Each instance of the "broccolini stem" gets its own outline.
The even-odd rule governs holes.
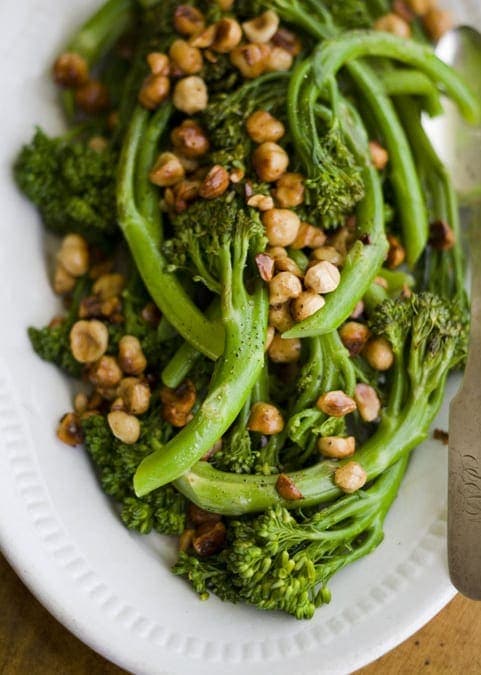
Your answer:
[[[179,348],[162,371],[161,376],[163,383],[167,386],[174,389],[178,387],[188,375],[201,355],[199,351],[192,346],[189,342],[184,342]],[[219,300],[215,299],[209,306],[205,313],[206,317],[212,321],[218,321],[220,318]]]
[[[391,34],[378,31],[353,31],[344,34],[338,38],[324,42],[321,48],[317,48],[314,57],[314,69],[318,85],[321,89],[326,82],[334,76],[342,66],[357,59],[365,57],[382,57],[400,61],[408,64],[426,74],[435,83],[455,102],[466,121],[475,124],[479,122],[481,115],[481,108],[477,99],[462,79],[459,74],[436,57],[431,47],[412,42]]]
[[[420,172],[426,183],[426,187],[431,197],[431,208],[432,220],[445,220],[455,233],[455,246],[449,251],[436,251],[432,250],[427,254],[437,266],[436,274],[429,275],[427,282],[428,289],[445,297],[458,297],[462,302],[466,302],[465,279],[465,267],[461,241],[461,232],[458,203],[451,178],[432,145],[421,123],[419,106],[415,102],[404,97],[400,97],[396,102],[397,109],[405,127]]]
[[[422,97],[423,107],[431,117],[435,117],[443,113],[443,109],[440,99],[439,91],[433,83],[424,73],[415,70],[383,69],[376,73],[386,93],[389,97],[400,96],[411,96]]]
[[[386,256],[388,247],[385,235],[384,222],[384,203],[379,175],[369,160],[368,141],[363,126],[353,108],[341,98],[339,104],[340,113],[342,117],[348,142],[357,160],[362,166],[362,172],[365,189],[365,195],[357,210],[357,225],[359,233],[366,239],[367,245],[359,239],[348,253],[341,275],[341,281],[337,289],[326,297],[325,306],[315,314],[294,326],[282,335],[286,338],[306,337],[333,332],[347,319],[374,279]]]
[[[200,462],[175,481],[175,487],[189,499],[204,509],[231,516],[263,511],[277,504],[289,509],[306,507],[328,502],[342,494],[341,490],[334,485],[333,478],[334,471],[342,464],[326,460],[306,469],[288,474],[303,496],[302,500],[290,501],[282,499],[275,488],[277,476],[240,475],[217,471],[207,462]],[[359,461],[368,475],[368,481],[375,479],[399,460],[406,456],[426,438],[431,423],[438,409],[439,401],[425,407],[419,405],[419,401],[412,400],[394,428],[393,420],[381,425],[378,430],[348,461]]]
[[[223,351],[224,341],[222,327],[218,324],[210,322],[194,304],[174,274],[167,272],[167,264],[160,250],[161,236],[161,218],[154,189],[149,183],[147,173],[138,179],[144,181],[144,185],[135,180],[138,170],[137,163],[141,149],[140,159],[142,171],[153,164],[156,151],[156,141],[162,134],[170,117],[171,111],[170,106],[162,106],[155,115],[149,127],[149,113],[137,106],[124,142],[120,162],[117,195],[117,204],[120,226],[149,293],[167,319],[182,336],[197,349],[210,358],[217,359]],[[149,134],[147,144],[145,134]],[[147,162],[149,152],[151,161]]]
[[[409,144],[392,103],[384,91],[383,86],[367,65],[353,62],[348,65],[348,69],[356,84],[360,88],[363,97],[370,109],[383,136],[390,157],[390,174],[396,195],[396,200],[400,213],[408,264],[412,266],[418,259],[425,247],[428,237],[428,223],[426,207],[418,176]]]
[[[252,296],[247,291],[243,282],[250,246],[255,253],[265,244],[263,239],[252,240],[252,216],[248,220],[236,222],[231,236],[221,241],[218,255],[222,281],[221,312],[225,330],[225,347],[221,357],[216,365],[207,396],[192,421],[177,434],[167,445],[148,456],[141,462],[134,477],[134,488],[139,497],[176,479],[202,458],[224,434],[238,415],[260,375],[265,360],[264,348],[267,325],[268,303],[266,289],[259,279]]]
[[[101,57],[106,52],[111,48],[125,31],[132,25],[135,18],[136,4],[134,0],[107,0],[82,26],[78,32],[70,39],[67,49],[84,57],[90,65],[96,63]]]

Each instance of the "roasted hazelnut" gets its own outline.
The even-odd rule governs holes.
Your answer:
[[[57,437],[64,443],[70,446],[75,447],[83,442],[83,434],[79,415],[75,413],[67,413],[62,418],[57,429]]]
[[[310,267],[305,274],[304,283],[307,288],[313,290],[314,292],[323,294],[332,292],[339,286],[340,280],[340,273],[337,267],[327,261],[321,261]]]
[[[353,455],[356,449],[355,438],[351,436],[346,438],[342,437],[323,437],[318,439],[318,448],[321,454],[327,457],[335,459],[342,459]]]
[[[404,261],[406,256],[406,252],[399,239],[399,238],[394,235],[391,234],[387,235],[389,246],[386,262],[387,267],[392,270],[398,268]]]
[[[140,104],[145,108],[149,110],[154,110],[169,96],[170,90],[170,81],[167,76],[160,74],[151,74],[145,80],[140,90],[138,99]]]
[[[54,292],[60,295],[68,294],[75,288],[76,282],[76,278],[67,272],[67,271],[61,264],[57,264],[55,268],[53,280],[53,286]]]
[[[248,40],[252,42],[265,43],[269,42],[277,31],[279,24],[279,16],[272,10],[267,10],[259,16],[243,23],[242,27]]]
[[[350,356],[356,356],[363,350],[370,336],[370,332],[367,326],[355,321],[348,321],[340,328],[339,333],[341,340],[343,344],[349,352]]]
[[[270,306],[268,318],[269,326],[275,328],[279,333],[283,333],[290,329],[294,324],[293,318],[290,309],[289,302],[285,301],[284,303]]]
[[[53,69],[53,75],[56,84],[62,87],[75,89],[87,83],[89,78],[89,73],[87,61],[80,55],[74,52],[67,52],[60,55],[55,62]]]
[[[122,380],[118,388],[118,396],[121,398],[125,405],[126,410],[132,414],[139,415],[144,413],[149,409],[151,394],[150,388],[147,382],[134,377],[129,377]]]
[[[274,142],[283,137],[285,133],[285,128],[282,122],[272,116],[269,112],[262,110],[257,110],[249,116],[246,122],[246,127],[249,137],[257,143]]]
[[[224,53],[230,53],[239,44],[242,38],[242,30],[240,24],[235,19],[226,17],[219,20],[215,25],[215,35],[211,47],[215,52]]]
[[[291,313],[295,321],[298,322],[303,321],[316,313],[325,306],[325,299],[320,295],[311,291],[303,291],[297,299],[293,300],[291,308]]]
[[[355,392],[354,396],[357,406],[358,411],[362,419],[367,422],[374,422],[379,416],[381,408],[381,403],[375,389],[371,386],[364,383],[358,383],[355,388]]]
[[[137,337],[129,335],[124,335],[119,342],[119,363],[124,373],[131,375],[140,375],[145,369],[147,365],[147,361],[142,349],[141,345]]]
[[[367,480],[367,474],[361,465],[358,462],[350,461],[337,469],[334,474],[334,482],[342,491],[348,494],[351,494],[362,488],[365,484]]]
[[[267,238],[271,246],[288,246],[296,239],[300,226],[300,220],[297,214],[293,210],[273,208],[263,213],[262,218],[262,222],[265,228]]]
[[[198,73],[203,68],[203,60],[201,51],[196,47],[183,40],[175,40],[172,44],[169,50],[169,55],[172,61],[184,74],[191,75]]]
[[[279,335],[275,335],[270,346],[269,345],[268,354],[269,358],[272,362],[285,364],[297,362],[301,355],[301,342],[298,338],[288,339],[284,339]]]
[[[384,337],[376,337],[369,340],[364,348],[362,353],[372,368],[378,371],[387,371],[392,367],[394,360],[394,354],[390,344]]]
[[[77,106],[85,113],[94,115],[105,111],[109,108],[110,100],[107,87],[98,80],[90,80],[76,89],[75,94],[75,101]]]
[[[266,60],[265,69],[268,72],[281,72],[290,70],[293,63],[293,57],[286,49],[276,46],[272,46]]]
[[[109,273],[101,276],[97,279],[92,288],[93,293],[102,300],[107,300],[113,297],[120,295],[125,285],[125,278],[122,274],[116,273]]]
[[[312,248],[316,249],[323,246],[323,245],[326,240],[326,235],[323,230],[310,224],[305,222],[301,222],[296,238],[290,245],[292,249],[299,250],[305,248]]]
[[[194,47],[201,49],[203,49],[211,47],[216,35],[216,25],[211,25],[204,29],[198,33],[194,34],[189,40],[189,44]]]
[[[330,417],[343,417],[355,411],[357,406],[355,400],[341,390],[327,392],[320,396],[316,404],[319,410],[320,410]]]
[[[141,429],[139,420],[134,416],[120,410],[110,411],[107,417],[108,423],[113,435],[125,444],[132,444],[136,443],[140,436]]]
[[[219,521],[214,523],[209,522],[204,523],[197,528],[192,543],[193,548],[199,557],[207,557],[216,554],[225,546],[227,534],[226,533],[226,528],[222,521]]]
[[[273,182],[279,179],[285,172],[289,163],[289,159],[287,154],[283,148],[275,143],[269,142],[265,142],[258,146],[254,152],[252,158],[252,162],[255,170],[258,176],[262,181]]]
[[[429,228],[430,234],[429,239],[429,243],[432,248],[442,251],[447,251],[453,248],[456,242],[456,237],[452,228],[444,221],[440,220],[430,224]]]
[[[369,146],[370,154],[373,165],[377,170],[381,171],[385,169],[389,161],[389,155],[386,149],[382,147],[380,143],[376,141],[370,141]]]
[[[302,284],[298,277],[290,272],[281,272],[275,275],[269,283],[269,301],[271,305],[280,305],[292,299],[299,297],[302,292]]]
[[[178,152],[188,158],[194,158],[201,157],[209,151],[210,145],[207,135],[202,128],[196,121],[187,119],[182,122],[182,124],[174,129],[171,134],[171,141]]]
[[[409,23],[396,14],[392,13],[388,13],[377,20],[374,24],[374,29],[378,31],[387,32],[391,33],[399,37],[407,39],[411,37],[411,29]]]
[[[155,75],[169,76],[170,70],[170,63],[169,58],[166,54],[158,52],[150,52],[147,57],[147,61],[152,74]]]
[[[176,108],[189,115],[194,114],[206,109],[208,102],[208,92],[207,87],[203,79],[197,76],[193,75],[181,79],[176,84],[173,95],[173,103]]]
[[[184,169],[179,159],[175,154],[168,152],[163,152],[157,159],[152,169],[149,174],[149,178],[152,183],[161,187],[166,187],[174,185],[182,179],[185,175]]]
[[[95,387],[109,388],[116,387],[122,378],[122,372],[115,358],[104,354],[100,359],[93,364],[89,370],[89,379]]]
[[[247,201],[247,205],[253,208],[255,208],[262,212],[268,211],[274,208],[274,200],[270,196],[259,194],[257,194],[250,197]]]
[[[300,174],[287,172],[280,177],[276,183],[276,187],[273,193],[278,205],[283,208],[290,208],[298,206],[304,202],[304,177]]]
[[[281,26],[272,37],[272,41],[273,45],[280,47],[286,50],[290,55],[294,57],[298,55],[302,49],[302,45],[298,37],[293,32]]]
[[[262,402],[257,402],[252,406],[247,424],[247,428],[251,431],[257,432],[267,436],[280,433],[284,427],[284,420],[282,415],[277,407],[271,404]]]
[[[183,35],[193,35],[204,29],[205,25],[204,15],[196,8],[190,5],[180,5],[175,9],[174,18],[174,27],[177,32]]]
[[[313,250],[311,254],[311,260],[320,261],[326,260],[336,266],[342,265],[344,261],[344,257],[337,249],[332,246],[327,246],[321,245]]]
[[[434,7],[425,14],[422,19],[424,27],[429,36],[433,42],[438,42],[444,34],[452,28],[454,24],[452,15],[450,12]]]
[[[271,48],[268,45],[260,43],[248,43],[234,48],[230,54],[231,63],[237,68],[246,79],[253,79],[260,76],[266,70]]]
[[[278,493],[281,498],[287,501],[293,501],[303,499],[303,495],[290,476],[286,474],[281,473],[278,477],[276,484],[276,489]]]
[[[225,193],[229,186],[229,175],[226,169],[220,165],[214,165],[208,172],[203,181],[199,190],[199,196],[209,200],[214,199]]]
[[[89,320],[91,321],[80,320],[75,323],[70,332],[70,347],[73,355],[76,360],[81,363],[92,363],[96,361],[106,352],[108,345],[108,329],[103,323],[97,320]]]

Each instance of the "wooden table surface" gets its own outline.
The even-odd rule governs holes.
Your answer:
[[[56,672],[65,675],[121,675],[126,672],[109,663],[86,647],[50,616],[21,583],[4,559],[0,556],[0,675],[51,675]],[[397,648],[377,661],[360,671],[356,675],[388,675],[418,673],[424,669],[427,673],[443,674],[462,673],[466,675],[481,673],[481,650],[479,646],[481,631],[481,603],[476,603],[457,596],[444,610],[419,632]]]

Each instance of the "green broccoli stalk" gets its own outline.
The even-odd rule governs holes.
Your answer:
[[[381,422],[375,433],[363,444],[349,460],[358,461],[367,473],[368,480],[374,480],[400,459],[409,453],[425,439],[443,398],[445,383],[449,372],[465,360],[467,348],[467,329],[462,310],[456,302],[449,303],[429,293],[394,300],[388,299],[379,306],[371,317],[371,328],[374,334],[385,337],[391,342],[395,356],[395,362],[389,384],[388,402],[383,412]],[[289,509],[319,504],[337,498],[341,493],[333,481],[333,475],[336,469],[344,464],[326,460],[289,475],[303,496],[302,500],[292,501],[282,500],[276,490],[276,476],[239,476],[215,470],[208,462],[199,462],[175,482],[176,487],[191,500],[203,508],[227,515],[237,515],[265,510],[278,503]]]
[[[85,418],[82,422],[85,446],[95,466],[102,488],[106,494],[112,497],[119,503],[121,517],[127,528],[146,534],[152,530],[165,534],[179,534],[184,530],[185,522],[186,499],[173,487],[167,486],[142,499],[135,497],[132,486],[132,478],[138,464],[150,451],[155,443],[159,446],[167,440],[172,433],[172,427],[162,420],[158,407],[154,406],[141,422],[141,435],[139,441],[132,445],[126,445],[114,437],[108,425],[106,418],[100,415],[93,415]]]
[[[162,217],[158,204],[158,193],[147,177],[155,159],[158,142],[165,130],[172,112],[171,106],[164,104],[152,118],[147,110],[137,107],[133,115],[130,126],[125,138],[120,160],[117,190],[117,203],[119,224],[147,289],[164,316],[180,335],[201,352],[213,359],[218,358],[223,350],[224,338],[221,324],[209,321],[193,302],[176,276],[168,270],[168,264],[161,250],[163,236]]]
[[[184,554],[173,568],[174,573],[187,577],[197,592],[204,597],[211,591],[226,599],[235,591],[235,601],[241,600],[262,609],[284,611],[300,619],[310,619],[318,606],[330,601],[331,595],[327,583],[337,571],[373,551],[383,540],[383,521],[396,496],[407,466],[409,456],[405,455],[367,489],[341,498],[331,505],[306,518],[299,514],[295,517],[279,504],[260,516],[231,523],[229,544],[223,552],[205,562]]]
[[[70,331],[78,316],[79,307],[82,299],[86,294],[89,286],[88,279],[80,278],[77,282],[73,292],[72,299],[68,313],[62,320],[40,329],[29,327],[28,333],[33,349],[40,358],[55,365],[72,377],[79,378],[83,371],[83,365],[74,359],[70,347]]]
[[[113,149],[109,148],[99,152],[89,147],[87,143],[75,139],[75,130],[62,138],[50,138],[39,128],[29,145],[24,146],[14,166],[14,174],[18,185],[28,198],[38,207],[46,228],[57,234],[64,235],[68,233],[75,232],[83,236],[89,243],[106,245],[116,238],[117,230],[115,207],[115,189],[117,154]]]
[[[67,46],[67,51],[74,52],[84,57],[90,65],[96,64],[99,60],[134,23],[136,6],[135,0],[107,0],[81,27],[71,38]]]
[[[454,246],[448,250],[437,250],[429,245],[418,267],[418,279],[420,286],[443,297],[454,298],[467,305],[465,285],[465,267],[462,248],[459,210],[454,188],[451,178],[435,151],[422,126],[420,109],[417,103],[405,97],[398,97],[396,101],[396,106],[405,127],[416,161],[421,180],[429,197],[431,222],[443,221],[452,229],[455,239]]]
[[[203,240],[203,254],[209,261],[203,260],[203,268],[207,267],[221,288],[220,303],[222,320],[225,331],[225,346],[223,354],[216,365],[207,396],[191,422],[178,433],[168,444],[145,459],[139,467],[134,478],[134,486],[138,495],[143,495],[179,477],[204,455],[227,430],[240,412],[264,365],[264,345],[267,326],[267,298],[264,286],[258,281],[251,296],[246,288],[244,276],[246,267],[251,258],[264,247],[263,229],[258,216],[253,210],[246,211],[242,199],[232,192],[222,199],[214,200],[202,209],[192,207],[186,211],[181,224],[182,242],[191,254],[190,242],[195,246],[191,259],[196,261],[199,251],[195,244],[196,240],[192,233],[198,232]]]

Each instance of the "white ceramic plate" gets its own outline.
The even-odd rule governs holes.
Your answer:
[[[441,444],[429,440],[416,452],[398,498],[387,520],[385,542],[375,553],[337,575],[332,583],[333,601],[308,622],[223,603],[214,598],[202,604],[183,580],[172,576],[168,569],[175,558],[174,543],[159,536],[142,537],[130,534],[121,525],[108,500],[101,494],[82,449],[69,449],[54,438],[55,421],[71,406],[70,384],[63,377],[33,354],[26,336],[26,326],[46,323],[57,308],[46,275],[45,239],[35,212],[17,193],[11,181],[11,162],[22,142],[30,138],[35,123],[54,133],[62,126],[48,69],[68,33],[98,4],[98,0],[29,0],[0,2],[0,57],[2,153],[0,180],[0,280],[0,542],[3,551],[25,583],[55,616],[88,645],[114,662],[135,673],[182,675],[259,674],[274,670],[279,675],[349,672],[380,656],[413,633],[441,609],[455,593],[447,576],[445,542],[445,502],[446,450]],[[481,6],[475,1],[462,3],[465,22],[481,17]],[[447,425],[447,403],[436,424],[444,429]]]

